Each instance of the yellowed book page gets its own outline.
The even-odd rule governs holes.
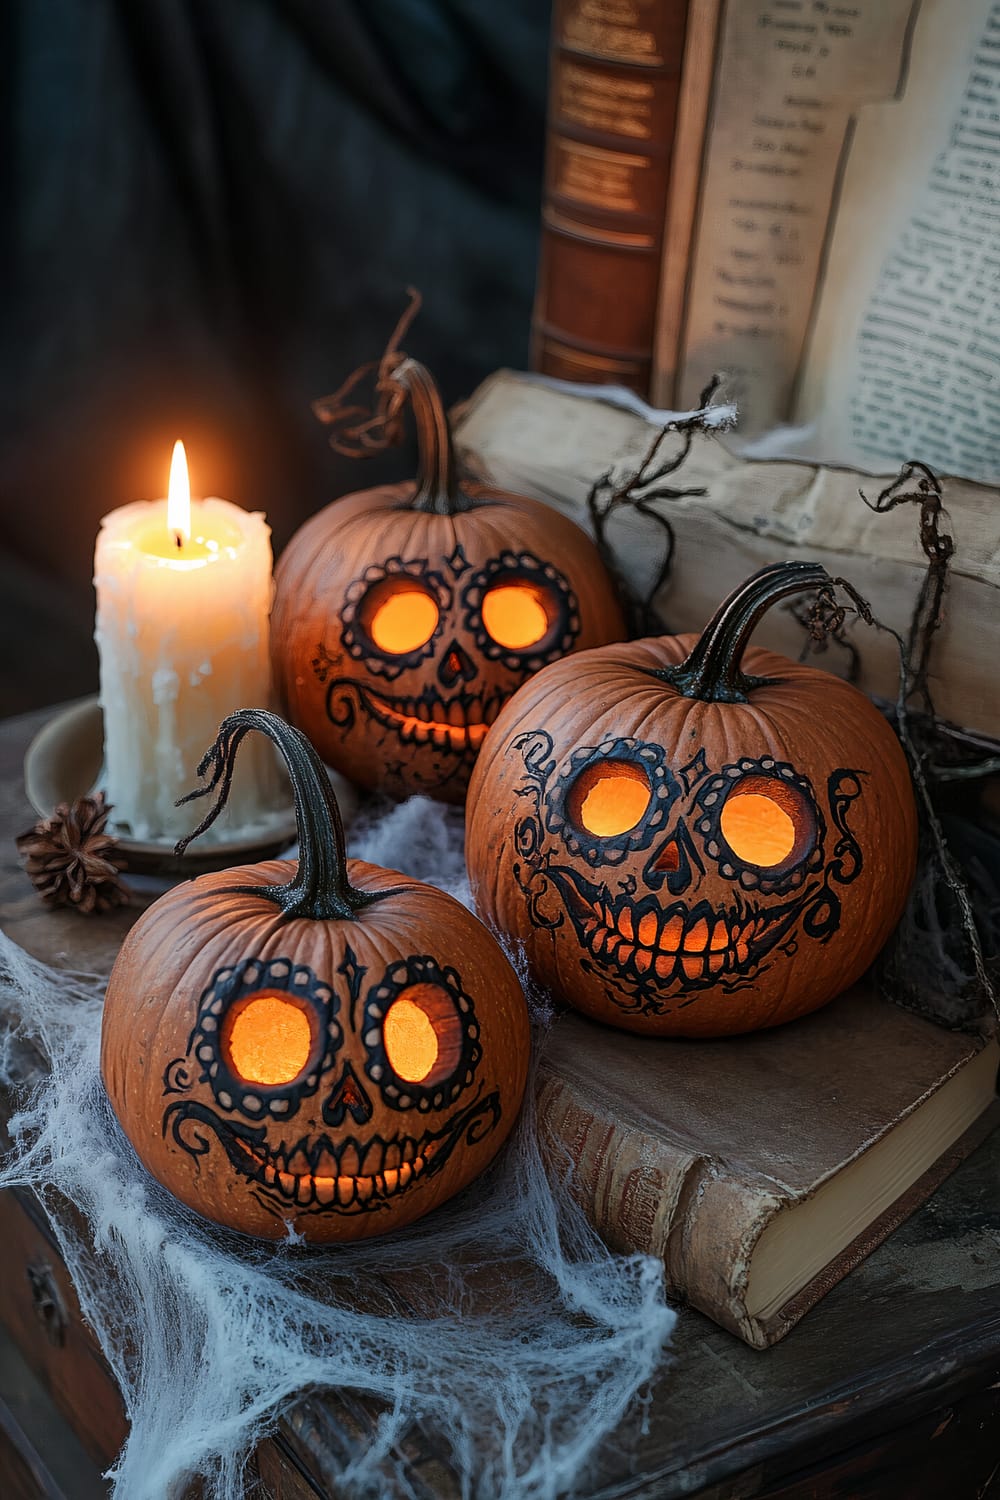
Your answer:
[[[851,139],[853,118],[864,105],[895,96],[904,75],[909,28],[916,12],[915,0],[855,0],[854,4],[803,0],[730,0],[724,7],[703,167],[701,197],[693,241],[681,367],[674,401],[690,406],[715,371],[724,369],[741,408],[740,434],[745,438],[789,419],[808,335],[842,168]]]
[[[865,108],[858,118],[795,420],[815,426],[801,441],[811,454],[866,468],[888,466],[907,457],[919,458],[942,470],[988,482],[1000,479],[1000,4],[995,0],[923,0],[914,35],[905,91],[900,100]]]

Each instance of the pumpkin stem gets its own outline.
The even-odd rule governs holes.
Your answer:
[[[685,661],[677,666],[660,669],[654,674],[671,683],[683,696],[706,701],[737,703],[747,702],[751,691],[772,680],[743,673],[740,664],[749,639],[764,613],[780,599],[834,582],[822,564],[788,561],[763,568],[740,585],[719,607]]]
[[[417,490],[411,508],[448,516],[471,508],[473,502],[458,485],[450,428],[438,388],[426,367],[406,354],[400,346],[421,306],[421,295],[411,286],[409,305],[400,317],[380,359],[356,369],[335,393],[312,403],[315,415],[332,428],[330,443],[336,452],[353,457],[367,457],[401,441],[403,431],[402,408],[408,398],[417,428],[418,457]],[[376,402],[371,412],[355,400],[356,387],[374,373]]]
[[[431,513],[450,515],[469,508],[470,501],[462,494],[457,482],[450,426],[437,385],[426,366],[408,356],[404,356],[388,378],[409,396],[417,431],[418,460],[417,489],[411,508]]]
[[[234,893],[253,893],[276,903],[287,917],[305,917],[317,920],[348,920],[390,892],[365,893],[352,886],[348,878],[344,827],[338,803],[323,764],[305,735],[271,712],[260,709],[242,709],[224,719],[216,739],[198,766],[198,775],[203,778],[213,768],[209,782],[180,799],[178,805],[218,792],[211,810],[196,829],[178,842],[174,851],[181,856],[189,844],[212,825],[225,806],[230,791],[237,752],[245,736],[253,730],[265,734],[276,745],[285,762],[293,790],[299,849],[298,869],[294,879],[287,884],[235,888]]]

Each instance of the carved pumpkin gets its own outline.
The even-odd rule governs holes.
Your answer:
[[[579,527],[544,503],[456,480],[447,419],[429,372],[404,356],[387,379],[411,400],[417,427],[419,466],[417,481],[366,490],[338,500],[311,518],[288,544],[277,568],[272,634],[275,680],[289,718],[307,734],[327,762],[363,788],[381,787],[396,798],[420,792],[461,804],[480,744],[506,700],[532,673],[567,653],[620,638],[625,628],[612,586],[595,546]]]
[[[822,567],[789,562],[762,570],[727,599],[701,636],[667,637],[605,647],[548,668],[518,693],[490,732],[470,786],[467,858],[477,906],[483,917],[522,944],[534,975],[572,1006],[623,1029],[660,1035],[699,1036],[744,1032],[790,1020],[823,1004],[856,980],[876,957],[902,912],[916,864],[916,812],[906,760],[891,727],[861,692],[829,674],[746,644],[760,616],[776,599],[831,581]]]
[[[369,864],[345,860],[342,821],[325,771],[303,735],[265,711],[241,711],[225,721],[213,752],[215,774],[205,793],[222,784],[222,793],[199,833],[222,808],[238,744],[249,730],[262,730],[282,748],[293,781],[300,842],[299,862],[273,861],[205,875],[171,890],[144,913],[126,938],[110,978],[104,1010],[101,1067],[108,1095],[127,1136],[149,1171],[185,1204],[224,1226],[276,1239],[292,1229],[309,1241],[354,1240],[404,1226],[448,1199],[488,1165],[514,1124],[525,1086],[529,1051],[527,1010],[518,981],[493,938],[469,911],[437,889]]]

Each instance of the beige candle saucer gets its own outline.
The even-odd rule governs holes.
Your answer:
[[[24,762],[25,789],[29,802],[40,815],[48,816],[59,802],[71,802],[95,789],[103,764],[103,716],[98,698],[90,697],[70,705],[47,722],[29,745]],[[130,873],[183,877],[275,856],[296,841],[296,823],[291,802],[272,810],[248,835],[210,844],[194,843],[183,857],[175,856],[171,841],[140,841],[115,833]]]

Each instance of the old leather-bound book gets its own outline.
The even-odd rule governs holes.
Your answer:
[[[787,1026],[723,1041],[663,1041],[617,1032],[570,1013],[558,1019],[543,1054],[537,1099],[539,1122],[555,1161],[569,1164],[573,1188],[601,1235],[615,1249],[643,1251],[664,1259],[669,1290],[757,1349],[780,1340],[815,1303],[913,1211],[997,1122],[998,1041],[949,1031],[914,1016],[859,986],[827,1007]]]
[[[689,0],[556,0],[550,75],[549,123],[539,276],[533,330],[533,364],[542,372],[568,379],[626,384],[644,393],[649,387],[668,185]]]

